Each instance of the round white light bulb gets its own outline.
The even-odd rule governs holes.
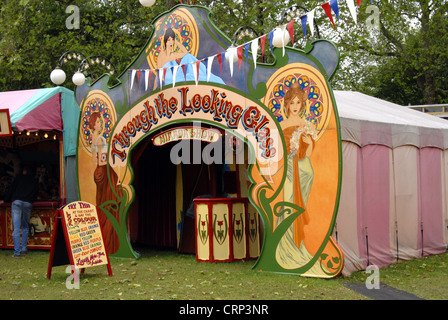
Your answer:
[[[156,0],[139,0],[139,2],[140,2],[142,6],[146,7],[150,7],[154,5],[155,1]]]
[[[225,53],[225,60],[229,62],[232,56],[232,60],[234,64],[237,60],[238,62],[238,57],[237,48],[232,46],[228,48]]]
[[[289,32],[285,29],[278,27],[276,29],[275,27],[274,34],[272,44],[274,47],[281,48],[285,46],[290,40]],[[282,41],[282,37],[283,35],[283,39]]]
[[[66,79],[66,75],[64,71],[58,67],[57,67],[51,72],[50,77],[51,80],[54,84],[58,85],[62,84],[65,80]]]
[[[83,73],[79,71],[78,71],[73,75],[72,80],[72,81],[75,85],[80,86],[84,84],[85,82],[85,77]]]

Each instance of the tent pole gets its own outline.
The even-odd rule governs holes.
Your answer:
[[[420,195],[418,204],[419,206],[418,210],[419,210],[421,233],[421,255],[423,258],[424,252],[423,243],[424,245],[423,236],[423,219],[422,200],[422,195],[421,174],[422,176],[421,169],[421,157],[422,159],[421,152],[421,148],[419,148],[418,151],[418,186],[419,190],[418,190]]]
[[[396,188],[395,163],[395,149],[392,148],[391,151],[392,158],[392,162],[391,167],[393,171],[392,173],[393,181],[393,191],[394,211],[394,221],[395,225],[396,241],[396,260],[398,263],[399,259],[399,244],[398,231],[397,206],[397,202],[396,198],[397,194]]]
[[[423,221],[421,221],[421,255],[423,258],[424,254],[424,250],[423,243],[424,245],[423,236]]]
[[[371,265],[370,264],[369,253],[368,236],[367,227],[365,227],[366,237],[366,241],[367,257],[367,266]]]
[[[395,225],[396,237],[396,260],[398,264],[399,261],[399,247],[398,234],[398,230],[397,221],[395,221]]]
[[[59,191],[61,199],[61,205],[65,205],[66,203],[66,188],[65,183],[66,179],[65,174],[65,165],[64,160],[65,162],[63,143],[63,136],[62,132],[58,132],[56,133],[59,144],[59,167],[60,165],[59,172],[60,182]]]

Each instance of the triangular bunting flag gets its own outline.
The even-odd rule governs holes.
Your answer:
[[[356,0],[360,8],[361,4],[361,0]]]
[[[315,8],[312,10],[307,14],[309,18],[308,20],[309,22],[311,33],[313,36],[314,34],[314,22]]]
[[[174,67],[173,65],[172,75],[173,79],[172,83],[173,81],[173,88],[175,85],[177,74],[177,72],[179,67],[180,66],[176,65]]]
[[[197,80],[198,76],[197,75],[197,71],[195,63],[192,64],[193,72],[194,80],[197,86]]]
[[[140,74],[141,74],[141,70],[137,70],[137,82],[139,82]]]
[[[163,80],[165,83],[166,75],[166,74],[168,67],[167,68],[163,68]]]
[[[221,55],[221,61],[224,61],[225,59],[225,57],[226,51],[222,51],[224,52],[221,52],[220,57]]]
[[[148,85],[149,85],[153,72],[153,70],[148,70]]]
[[[262,63],[264,61],[264,57],[265,43],[266,37],[267,35],[266,34],[264,35],[260,38],[261,47],[262,55],[261,59]]]
[[[339,20],[339,11],[338,4],[337,0],[330,0],[330,6],[335,14],[338,20]]]
[[[144,71],[145,87],[145,91],[147,91],[148,83],[149,69],[147,69],[145,70]]]
[[[245,53],[246,61],[248,64],[249,58],[249,45],[251,44],[247,43],[246,42],[245,49]]]
[[[156,89],[158,85],[157,86],[158,80],[158,69],[154,69],[154,73],[153,73],[155,77],[154,82],[154,90]]]
[[[195,75],[195,81],[197,86],[198,84],[199,78],[200,64],[200,60],[197,60],[194,64],[196,65],[194,66],[196,70]]]
[[[294,25],[295,19],[294,19],[287,24],[287,28],[291,41],[292,45],[294,45]]]
[[[282,54],[284,57],[285,53],[285,45],[286,47],[285,39],[286,29],[286,25],[283,25],[282,30],[281,28],[282,34]]]
[[[258,49],[258,39],[256,39],[251,42],[251,48],[253,59],[254,64],[254,68],[256,68],[257,53]]]
[[[184,64],[180,67],[182,67],[184,77],[184,81],[188,80],[186,78],[186,67],[188,67]]]
[[[347,5],[349,8],[351,14],[354,20],[355,24],[357,24],[357,18],[356,9],[354,4],[354,0],[346,0],[347,4]]]
[[[332,17],[330,4],[328,2],[321,5],[321,6],[324,10],[326,14],[330,20],[336,30],[336,27]]]
[[[231,78],[233,75],[234,57],[236,48],[232,48],[234,47],[230,48],[226,51],[228,54],[228,59],[229,65]],[[227,54],[226,57],[227,59]]]
[[[302,27],[304,35],[304,37],[306,37],[307,27],[307,20],[308,16],[306,15],[305,15],[300,18],[301,20]]]
[[[207,81],[209,81],[211,74],[212,65],[214,58],[214,56],[212,56],[208,58],[207,67]]]
[[[269,44],[271,52],[273,52],[273,46],[272,44],[274,36],[274,31],[273,29],[270,33],[269,31]]]
[[[205,76],[206,75],[207,77],[208,71],[208,58],[206,58],[202,60],[205,66],[206,70]]]
[[[217,55],[218,60],[220,68],[220,72],[222,73],[222,62],[223,58],[222,60],[223,54],[221,53]]]
[[[136,70],[131,70],[131,84],[130,89],[132,90],[134,79],[136,74]]]
[[[161,89],[163,84],[162,82],[163,78],[163,69],[159,69],[158,72],[159,70],[158,74],[159,72],[158,77],[159,75],[159,89]]]
[[[243,46],[239,46],[238,48],[237,46],[237,51],[238,63],[239,69],[240,71],[242,60],[242,58]]]

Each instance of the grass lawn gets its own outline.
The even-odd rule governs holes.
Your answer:
[[[226,263],[211,263],[197,262],[195,256],[173,252],[144,249],[137,250],[143,255],[137,260],[110,257],[113,276],[108,276],[106,266],[89,267],[81,277],[79,289],[67,289],[66,281],[69,274],[65,272],[67,266],[60,266],[52,268],[52,275],[50,280],[46,278],[49,256],[49,251],[31,251],[25,256],[18,258],[12,258],[12,250],[1,249],[0,254],[0,300],[7,300],[229,300],[367,300],[370,299],[347,288],[343,284],[349,282],[364,283],[369,274],[364,271],[357,272],[348,277],[342,275],[332,279],[307,278],[299,276],[261,272],[252,269],[254,261]],[[380,281],[398,289],[412,293],[423,299],[434,300],[448,300],[448,281],[447,277],[448,253],[438,255],[394,264],[380,270]]]

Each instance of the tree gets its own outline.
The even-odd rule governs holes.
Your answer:
[[[150,9],[142,7],[137,0],[120,1],[116,0],[81,0],[75,1],[33,0],[23,0],[19,1],[4,1],[0,2],[0,73],[0,91],[16,90],[47,87],[53,87],[49,77],[59,58],[65,51],[74,50],[82,52],[85,56],[96,55],[103,55],[113,62],[116,67],[118,73],[123,72],[140,51],[149,37],[151,32],[150,24],[154,17],[165,10],[164,3],[158,3]],[[69,29],[66,24],[70,14],[65,11],[70,4],[74,4],[79,10],[80,28]],[[64,67],[68,76],[74,73],[77,69],[79,61],[67,63]],[[68,80],[64,85],[73,89],[74,85]]]
[[[372,20],[372,13],[366,10],[371,4],[367,3],[361,5],[358,24],[343,24],[336,40],[342,52],[342,68],[335,80],[340,88],[356,90],[401,104],[427,104],[448,102],[444,73],[447,68],[447,54],[445,48],[448,44],[447,32],[447,0],[424,0],[408,1],[398,0],[392,1],[382,0],[375,2],[379,10],[379,15],[374,24],[370,24]]]
[[[320,6],[324,0],[291,1],[243,0],[239,1],[221,0],[198,0],[195,4],[207,7],[212,11],[211,18],[215,25],[231,38],[239,27],[250,26],[260,35],[266,34],[280,24],[283,13],[290,7],[298,4],[309,10],[317,8],[315,16],[321,37],[336,42],[341,52],[340,68],[332,81],[333,88],[358,91],[402,104],[444,103],[448,102],[448,85],[443,76],[448,70],[448,52],[444,49],[448,44],[448,0],[375,0],[374,5],[363,0],[358,10],[356,25],[345,1],[339,0],[339,21],[333,15],[337,27],[335,30]],[[54,86],[48,77],[60,56],[68,50],[78,50],[87,55],[99,54],[109,58],[115,65],[118,73],[124,72],[144,46],[151,34],[151,22],[160,14],[178,4],[180,0],[157,1],[151,9],[141,6],[138,0],[22,0],[18,1],[0,1],[0,75],[0,91],[47,87]],[[66,10],[70,4],[79,7],[80,29],[67,29],[66,22],[70,15]],[[296,48],[304,49],[307,41],[313,40],[309,28],[305,38],[298,22],[295,29]],[[77,63],[67,63],[68,75],[76,71]],[[68,80],[65,85],[73,87]]]

